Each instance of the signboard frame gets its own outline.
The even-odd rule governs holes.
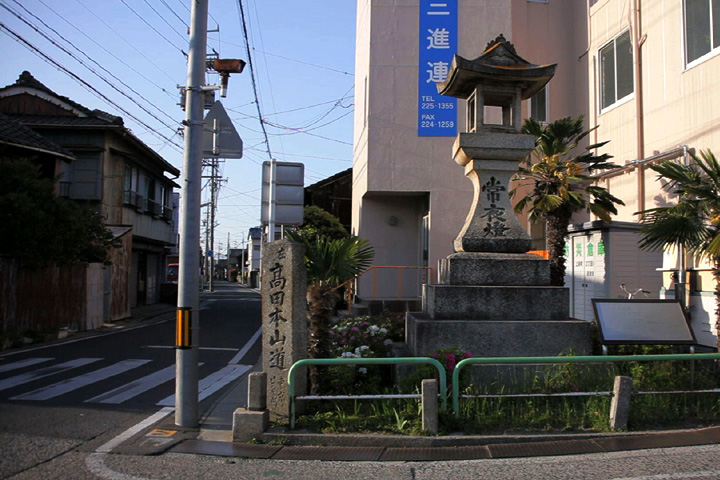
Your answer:
[[[624,344],[653,345],[697,345],[696,339],[685,312],[679,300],[663,299],[614,299],[600,298],[592,300],[595,322],[598,328],[599,340],[603,345]],[[618,321],[617,317],[610,317],[620,314],[626,317]],[[639,321],[638,314],[643,314],[644,321]],[[668,334],[660,333],[664,326]]]
[[[417,116],[417,133],[419,137],[453,137],[457,135],[457,98],[440,95],[437,91],[437,83],[446,80],[453,58],[458,49],[458,0],[420,0],[418,29],[418,93]]]

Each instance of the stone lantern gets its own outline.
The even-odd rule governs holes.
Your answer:
[[[501,35],[488,44],[482,55],[472,61],[455,55],[446,81],[437,85],[438,93],[467,100],[467,131],[459,134],[453,146],[453,159],[465,169],[465,174],[474,184],[474,200],[466,221],[454,244],[455,252],[486,252],[525,253],[531,249],[531,239],[519,223],[512,209],[508,193],[510,178],[518,169],[518,163],[532,151],[535,145],[533,136],[521,134],[521,101],[532,97],[552,78],[556,65],[533,65],[517,54],[513,45]]]
[[[531,64],[519,56],[512,45],[501,36],[489,43],[482,55],[471,61],[455,55],[447,80],[437,86],[439,93],[467,100],[467,131],[459,134],[452,149],[453,160],[463,167],[474,186],[473,202],[465,223],[454,243],[455,253],[440,261],[439,283],[423,285],[423,312],[408,312],[406,318],[406,341],[411,355],[426,355],[441,348],[459,347],[469,350],[476,356],[494,357],[509,356],[553,356],[569,349],[580,355],[591,352],[590,323],[569,318],[569,289],[550,285],[549,261],[538,255],[528,253],[532,241],[514,214],[509,197],[510,178],[518,171],[518,162],[528,156],[535,146],[535,137],[521,133],[521,102],[539,92],[554,73],[555,65],[540,66]]]

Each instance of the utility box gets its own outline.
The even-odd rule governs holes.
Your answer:
[[[627,294],[622,290],[621,285],[625,284],[627,289],[632,292],[642,289],[652,292],[647,298],[659,298],[659,292],[662,285],[662,274],[658,269],[662,268],[662,251],[649,252],[641,250],[638,245],[640,224],[628,222],[617,222],[607,223],[600,221],[571,225],[565,248],[566,267],[565,286],[570,289],[570,317],[590,321],[594,319],[592,298],[627,298]],[[640,293],[633,298],[645,298],[644,294]]]

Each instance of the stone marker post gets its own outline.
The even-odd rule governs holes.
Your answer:
[[[271,420],[283,420],[288,418],[290,404],[288,394],[287,373],[293,363],[307,356],[308,330],[307,326],[306,295],[307,291],[306,272],[304,261],[305,249],[304,245],[283,239],[265,245],[263,250],[261,295],[262,299],[262,367],[267,376],[267,407],[270,412]],[[306,391],[305,376],[297,375],[295,382],[295,395],[303,395]]]

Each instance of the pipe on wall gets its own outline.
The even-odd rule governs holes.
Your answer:
[[[641,0],[633,0],[633,6],[632,23],[634,58],[633,62],[634,70],[634,74],[636,122],[636,138],[637,146],[636,159],[644,159],[644,129],[643,106],[642,69],[642,60],[641,49],[645,39],[642,34]],[[638,212],[645,210],[645,195],[644,168],[642,164],[638,164],[637,171],[637,192]]]

